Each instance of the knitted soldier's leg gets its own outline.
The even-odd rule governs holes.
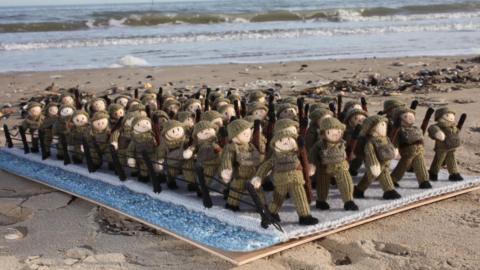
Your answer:
[[[181,171],[179,169],[173,168],[168,168],[167,186],[171,189],[176,189],[178,188],[177,183],[175,178],[179,175],[180,175]]]
[[[347,170],[341,170],[335,174],[335,178],[337,186],[340,192],[342,199],[344,203],[353,200],[353,181],[350,174]]]
[[[53,139],[53,135],[51,130],[49,131],[47,130],[44,132],[43,141],[45,148],[46,151],[49,155],[51,147]]]
[[[403,177],[406,171],[412,166],[413,158],[409,157],[402,156],[399,161],[397,165],[394,169],[391,174],[392,181],[395,183],[400,181]]]
[[[326,201],[328,196],[330,185],[330,181],[331,177],[330,175],[325,173],[323,170],[318,172],[317,177],[316,191],[317,195],[317,201]]]
[[[229,192],[229,196],[227,202],[228,205],[238,207],[240,203],[239,200],[241,198],[241,194],[238,192],[244,192],[245,190],[245,184],[248,179],[244,178],[236,178],[238,179],[233,179],[230,185],[231,188]]]
[[[144,159],[136,159],[139,175],[139,177],[148,177],[149,175],[148,168],[146,164],[143,160]]]
[[[429,176],[427,168],[425,162],[423,154],[423,152],[419,152],[414,158],[412,164],[412,166],[418,182],[421,183],[425,181],[428,181]]]
[[[442,165],[446,158],[447,153],[445,152],[447,151],[438,150],[436,152],[435,150],[435,155],[430,167],[429,171],[432,175],[433,174],[437,175],[442,166]]]
[[[352,176],[356,176],[358,173],[358,171],[363,163],[363,158],[359,157],[357,157],[351,161],[350,164],[349,171]]]
[[[291,196],[293,200],[297,213],[299,217],[305,217],[310,215],[310,206],[307,199],[305,190],[302,184],[292,183],[291,184],[287,184],[288,192]]]
[[[56,152],[57,159],[63,159],[64,155],[63,154],[63,146],[61,142],[58,142],[56,145],[56,150],[57,154]]]
[[[275,188],[272,200],[269,205],[269,209],[272,214],[277,214],[279,210],[283,204],[284,201],[288,192],[288,188],[285,184],[283,185],[275,185]]]
[[[395,188],[391,177],[390,174],[388,166],[384,166],[381,173],[378,178],[377,178],[380,184],[382,189],[384,192],[392,190],[396,189]]]
[[[448,151],[446,155],[446,163],[449,174],[458,174],[457,162],[455,156],[455,151]]]
[[[209,187],[212,181],[212,178],[216,176],[217,172],[217,166],[204,166],[204,174],[207,187]]]
[[[74,152],[72,156],[73,156],[73,162],[76,163],[82,163],[83,161],[83,153],[81,151],[81,146],[79,145],[75,145],[74,148]]]
[[[367,169],[366,173],[364,175],[360,181],[356,186],[359,191],[364,192],[371,184],[375,179],[376,178],[372,175],[371,174],[370,170]]]
[[[194,168],[194,161],[192,160],[188,160],[184,162],[182,169],[182,173],[184,177],[188,182],[190,184],[195,184],[196,182],[196,174]],[[205,174],[205,171],[204,172]]]
[[[124,148],[118,148],[117,153],[120,163],[123,167],[127,166],[127,162],[126,149]]]
[[[93,165],[96,167],[101,167],[102,163],[102,156],[97,153],[97,151],[92,151],[91,154]]]

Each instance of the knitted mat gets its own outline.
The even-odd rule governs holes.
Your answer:
[[[312,226],[301,226],[297,224],[298,218],[291,200],[286,200],[280,212],[281,222],[284,232],[280,232],[271,226],[267,229],[261,228],[259,215],[250,206],[241,204],[242,211],[234,213],[224,208],[225,202],[221,194],[211,193],[214,206],[208,209],[203,206],[200,198],[194,193],[186,191],[185,183],[179,183],[180,189],[171,192],[164,185],[162,193],[154,194],[151,186],[130,178],[122,182],[111,172],[103,170],[90,174],[84,165],[63,165],[63,161],[51,159],[41,160],[40,154],[24,154],[21,148],[0,148],[0,169],[78,196],[108,207],[187,239],[204,246],[227,252],[251,252],[302,237],[330,230],[380,214],[388,212],[428,198],[469,188],[480,185],[480,177],[464,176],[465,180],[460,182],[450,182],[446,171],[439,172],[439,181],[432,183],[433,189],[424,190],[418,189],[418,184],[413,173],[406,174],[397,191],[402,195],[401,199],[390,201],[381,199],[383,192],[376,182],[365,192],[366,198],[355,200],[361,211],[345,211],[338,190],[332,186],[328,202],[332,208],[327,211],[318,211],[312,202],[312,215],[320,220],[319,224]],[[360,176],[353,181],[359,181]],[[266,197],[271,199],[271,193]],[[220,185],[215,188],[221,190]]]

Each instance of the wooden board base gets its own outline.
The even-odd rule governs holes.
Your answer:
[[[339,232],[367,223],[419,207],[476,190],[480,190],[480,185],[457,191],[433,197],[412,203],[385,213],[375,215],[362,220],[333,229],[290,241],[267,248],[251,252],[227,252],[206,246],[185,238],[158,226],[124,213],[118,210],[74,193],[45,183],[41,181],[27,177],[19,176],[32,181],[80,198],[124,216],[176,238],[208,252],[214,255],[224,259],[236,265],[242,265],[264,257],[310,242],[327,236]],[[10,174],[18,176],[19,175],[13,174],[6,170],[1,170]]]

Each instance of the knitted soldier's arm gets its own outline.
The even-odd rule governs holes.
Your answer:
[[[439,126],[435,124],[436,125],[431,125],[428,129],[428,134],[431,139],[436,140],[436,134],[440,131],[441,133],[441,130]]]
[[[260,178],[263,179],[270,173],[273,167],[273,158],[269,158],[269,159],[262,163],[257,170],[255,176]]]
[[[375,177],[379,176],[381,172],[381,168],[380,163],[378,160],[376,156],[375,149],[372,143],[368,142],[365,146],[364,152],[365,156],[365,164],[367,169],[370,170],[371,174]]]
[[[233,146],[229,144],[225,147],[223,153],[222,151],[220,166],[220,172],[224,170],[231,170],[233,169],[232,162],[235,157],[235,151],[233,150]]]
[[[320,164],[321,160],[321,158],[318,154],[320,150],[319,147],[319,146],[316,142],[310,149],[308,153],[308,159],[310,163],[316,165]]]
[[[311,125],[312,126],[308,127],[305,137],[305,144],[307,148],[307,149],[314,145],[316,143],[317,137],[317,132],[315,128]]]

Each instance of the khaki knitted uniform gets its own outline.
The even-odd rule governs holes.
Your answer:
[[[187,170],[189,171],[194,169],[192,164],[187,164],[192,166],[183,167],[185,166],[185,161],[183,157],[184,145],[188,142],[184,138],[174,141],[167,140],[164,136],[156,150],[157,160],[164,159],[164,163],[163,168],[168,169],[167,173],[170,178],[169,181],[174,181],[173,178],[181,174],[185,174]]]
[[[110,138],[111,130],[108,128],[101,132],[95,131],[92,127],[89,132],[90,138],[89,144],[91,150],[91,154],[94,165],[99,167],[103,164],[102,159],[104,156],[107,162],[112,162],[112,158],[109,150]],[[101,152],[99,154],[95,146],[95,142]]]
[[[67,137],[68,131],[67,125],[68,126],[71,119],[71,117],[59,117],[55,122],[53,126],[53,135],[58,137],[61,135],[65,135],[65,137]],[[63,150],[64,152],[63,146],[60,140],[60,138],[58,138],[58,142],[56,147],[57,149],[57,157],[62,158],[63,158]]]
[[[206,184],[208,187],[213,179],[212,178],[216,176],[218,172],[218,168],[220,164],[221,148],[215,141],[217,139],[213,137],[213,140],[199,141],[196,149],[197,161],[199,165],[203,168]]]
[[[428,133],[431,138],[435,140],[435,155],[430,168],[430,172],[437,175],[443,164],[445,161],[449,173],[454,174],[458,173],[457,162],[456,163],[455,153],[456,149],[460,146],[459,131],[455,124],[456,123],[450,123],[438,122],[428,128]],[[436,140],[434,136],[438,131],[442,131],[445,135],[445,140],[443,141]]]
[[[306,132],[305,137],[305,143],[306,149],[311,149],[315,144],[318,140],[318,126],[316,123],[312,122],[309,126]]]
[[[90,125],[86,125],[84,126],[73,126],[68,133],[67,136],[68,145],[73,147],[73,153],[70,153],[73,159],[75,159],[79,161],[83,160],[84,155],[82,151],[82,141],[85,134],[88,134],[89,126]]]
[[[220,172],[226,169],[229,169],[233,171],[229,195],[227,203],[232,206],[239,206],[241,195],[239,192],[244,193],[246,189],[244,185],[254,177],[258,166],[260,165],[264,158],[254,145],[250,143],[246,145],[239,145],[233,142],[226,145],[221,155]],[[261,199],[264,199],[264,195],[262,191],[257,191]]]
[[[143,151],[146,151],[148,155],[153,162],[156,160],[155,155],[155,148],[156,142],[154,136],[152,132],[148,132],[139,134],[132,132],[131,140],[127,149],[126,153],[129,158],[135,158],[136,162],[136,166],[139,170],[139,176],[145,177],[149,175],[148,169],[146,163],[145,163],[142,155]]]
[[[33,118],[29,116],[27,118],[23,120],[22,125],[26,132],[29,132],[31,136],[32,148],[32,150],[37,150],[38,152],[38,137],[36,133],[41,126],[45,118],[44,115],[40,115],[36,118]]]
[[[350,161],[349,166],[349,171],[352,172],[357,172],[360,168],[364,162],[363,148],[362,150],[361,147],[355,147],[357,148],[353,150],[354,152],[355,158]],[[347,126],[343,137],[346,142],[350,142],[353,138],[354,128],[350,127],[352,126]],[[358,139],[357,137],[357,146],[361,145],[361,141],[364,139],[359,137]],[[351,151],[350,149],[346,149],[348,150],[347,152]]]
[[[317,195],[317,200],[325,202],[328,196],[329,190],[331,184],[330,180],[334,178],[342,197],[343,202],[353,201],[353,181],[348,171],[349,167],[346,158],[346,154],[344,141],[333,143],[326,142],[322,140],[317,142],[309,151],[309,161],[316,166],[318,171],[317,176],[317,183],[316,187]]]
[[[423,135],[421,129],[415,126],[409,127],[401,127],[399,131],[397,143],[398,145],[401,158],[398,164],[391,174],[393,182],[397,182],[401,180],[406,172],[409,168],[413,168],[417,179],[419,183],[421,183],[428,180],[428,172],[425,164],[424,155]]]
[[[53,129],[54,125],[58,120],[59,116],[46,116],[40,128],[43,133],[43,143],[45,147],[45,148],[49,153],[53,139]]]
[[[283,204],[288,193],[293,199],[296,210],[299,217],[305,217],[310,215],[310,207],[308,203],[304,186],[305,182],[303,177],[302,168],[296,152],[287,152],[286,153],[274,152],[271,158],[265,161],[259,168],[255,175],[263,179],[272,171],[275,188],[272,202],[269,205],[270,213],[277,214]]]
[[[367,170],[366,174],[364,176],[357,186],[360,191],[365,191],[370,185],[374,180],[378,180],[384,192],[389,191],[394,189],[393,182],[390,175],[390,161],[395,157],[394,151],[394,147],[391,143],[388,137],[382,137],[378,138],[372,137],[368,138],[364,149],[365,159],[365,163]],[[370,167],[374,165],[380,165],[381,169],[380,175],[376,178],[371,174]]]

